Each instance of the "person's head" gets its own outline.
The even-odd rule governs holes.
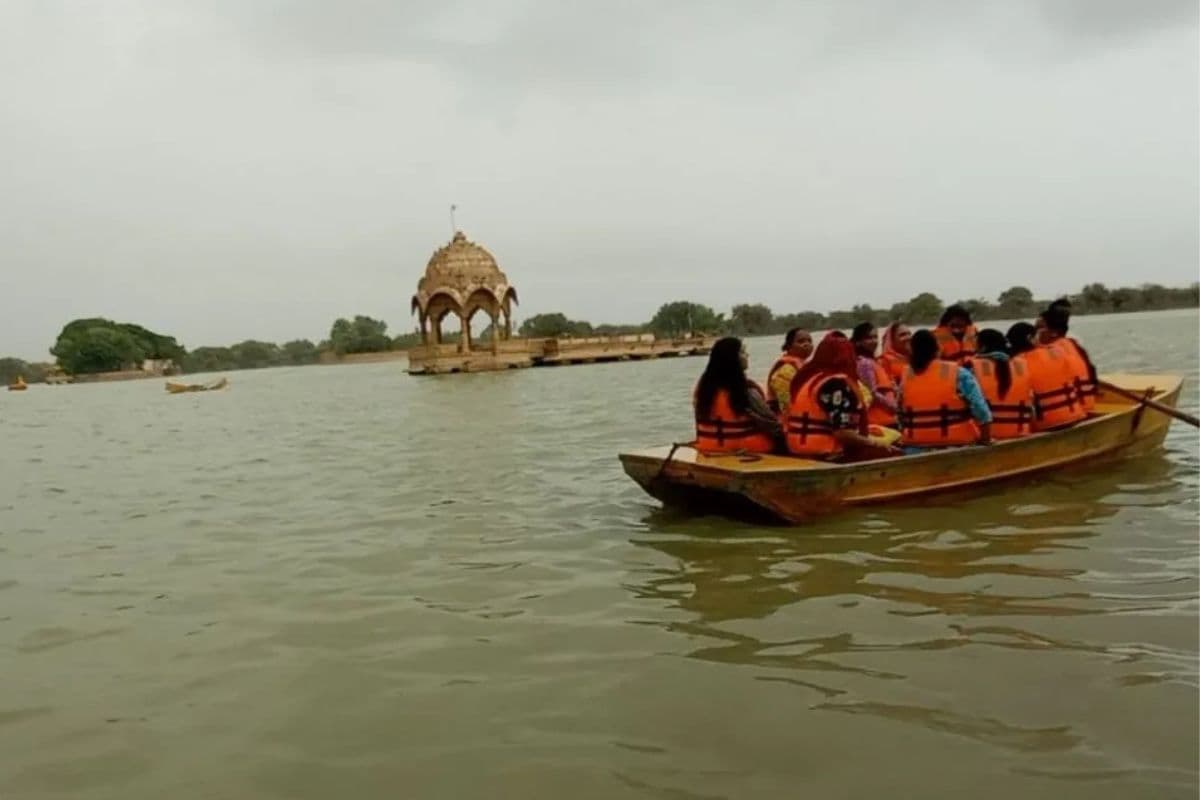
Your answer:
[[[987,328],[978,332],[977,337],[977,352],[981,354],[994,353],[1007,353],[1007,341],[1003,333],[995,329]]]
[[[808,381],[818,375],[827,376],[840,375],[852,383],[857,380],[857,363],[854,347],[850,340],[841,331],[831,331],[818,343],[810,359],[798,369],[792,380],[791,389],[793,395]]]
[[[986,356],[991,353],[1007,354],[1007,342],[1005,336],[1000,331],[988,328],[977,332],[977,353],[981,356]],[[996,378],[996,386],[998,394],[1001,399],[1005,398],[1012,385],[1012,374],[1010,364],[1007,358],[992,360]]]
[[[1037,327],[1038,333],[1038,341],[1042,344],[1048,344],[1067,335],[1069,330],[1070,308],[1069,303],[1062,304],[1066,301],[1055,301],[1044,311],[1039,314]]]
[[[851,339],[857,355],[874,357],[878,344],[878,334],[877,329],[872,323],[864,321],[855,326],[852,332]]]
[[[883,342],[884,351],[893,350],[905,356],[909,356],[912,334],[911,329],[901,321],[891,323],[884,333]]]
[[[1006,337],[1008,344],[1008,351],[1010,355],[1019,355],[1033,349],[1035,345],[1035,337],[1038,329],[1032,324],[1025,322],[1018,322],[1011,326],[1007,332]]]
[[[813,343],[811,333],[801,328],[792,328],[786,334],[782,350],[786,353],[801,359],[807,359],[813,352]]]
[[[930,363],[937,358],[940,350],[937,340],[933,333],[925,329],[920,329],[913,334],[911,340],[911,346],[910,365],[914,372],[918,374],[923,373]]]
[[[715,343],[710,353],[709,368],[725,374],[744,373],[748,365],[748,355],[742,341],[736,337],[724,337]]]
[[[972,323],[970,314],[965,307],[959,304],[954,304],[945,309],[940,319],[939,325],[948,329],[957,339],[962,339]]]
[[[817,346],[811,360],[816,366],[831,372],[845,372],[852,375],[857,373],[857,365],[853,344],[841,331],[830,331]]]
[[[726,337],[717,341],[712,348],[707,366],[701,377],[697,388],[696,407],[700,416],[707,417],[711,410],[713,400],[719,390],[726,390],[731,408],[737,413],[745,413],[749,404],[745,372],[748,366],[748,356],[741,340],[735,337]]]

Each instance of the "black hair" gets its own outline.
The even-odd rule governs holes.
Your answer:
[[[788,351],[793,345],[798,334],[805,332],[805,328],[796,327],[787,331],[782,348],[780,349],[784,352]]]
[[[850,338],[852,342],[856,343],[867,337],[870,333],[876,330],[876,326],[872,323],[868,321],[864,321],[859,323],[854,327]]]
[[[940,350],[936,337],[929,330],[923,329],[915,332],[912,337],[911,344],[910,366],[915,374],[921,374],[939,354]]]
[[[716,342],[711,351],[707,366],[698,383],[696,397],[696,415],[698,419],[710,419],[713,402],[718,391],[724,389],[727,394],[730,407],[736,414],[745,414],[749,407],[748,383],[740,361],[742,346],[741,340],[735,337],[725,337]]]
[[[939,321],[939,326],[947,326],[953,319],[962,319],[968,325],[972,324],[972,319],[968,310],[960,304],[953,304],[945,309]]]
[[[1035,326],[1026,322],[1018,322],[1011,326],[1006,334],[1009,356],[1020,355],[1031,350],[1035,347],[1033,340],[1036,330]]]
[[[1065,336],[1069,330],[1070,309],[1069,305],[1065,306],[1059,304],[1057,300],[1039,315],[1045,323],[1048,329],[1057,333],[1061,336]]]
[[[977,351],[981,356],[990,353],[1007,353],[1007,343],[1004,335],[999,330],[988,328],[978,332],[976,340],[977,344]],[[1011,367],[1007,359],[997,359],[992,361],[997,378],[997,386],[999,397],[1004,398],[1011,387],[1012,383]]]

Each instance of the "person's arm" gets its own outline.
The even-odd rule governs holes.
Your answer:
[[[979,443],[984,444],[991,443],[991,425],[993,417],[981,387],[973,373],[968,368],[959,368],[957,376],[957,393],[967,404],[980,429]]]
[[[841,443],[852,447],[879,451],[884,449],[868,437],[859,433],[858,428],[859,414],[866,414],[856,387],[851,387],[843,381],[838,381],[828,386],[828,391],[822,393],[818,400],[826,414],[833,429],[833,437]]]
[[[786,414],[790,404],[790,393],[791,383],[796,371],[794,366],[785,363],[775,372],[766,390],[772,393],[782,413]]]
[[[782,434],[782,426],[778,417],[768,406],[764,397],[752,387],[748,393],[749,405],[747,409],[747,415],[756,428],[773,436],[778,436]]]

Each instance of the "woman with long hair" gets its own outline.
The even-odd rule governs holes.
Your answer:
[[[899,321],[894,321],[886,328],[882,337],[881,348],[881,353],[878,360],[887,372],[894,384],[898,384],[902,381],[905,370],[908,368],[912,333],[908,326]]]
[[[863,399],[858,389],[857,363],[853,344],[843,333],[833,330],[818,345],[810,359],[797,372],[792,381],[790,402],[785,431],[788,451],[793,454],[813,458],[837,459],[877,456],[898,453],[894,448],[884,447],[869,437]]]
[[[1009,358],[1006,337],[1000,331],[988,328],[977,333],[977,353],[970,363],[971,370],[979,384],[993,416],[991,432],[994,439],[1016,438],[1027,435],[1032,431],[1033,417],[1032,390],[1027,366],[1023,358]]]
[[[907,448],[920,449],[990,443],[992,415],[978,382],[970,370],[940,356],[938,338],[928,330],[919,330],[912,336],[910,366],[898,391],[899,421],[903,445]]]
[[[886,427],[895,427],[896,421],[895,383],[875,356],[879,338],[877,328],[871,322],[860,322],[852,331],[851,340],[856,352],[856,372],[861,384],[866,387],[869,403],[867,411],[869,423]]]
[[[708,363],[694,391],[694,414],[696,426],[696,448],[702,452],[772,452],[781,434],[781,426],[776,416],[767,406],[763,390],[746,376],[748,355],[741,339],[726,337],[718,341],[712,349]]]

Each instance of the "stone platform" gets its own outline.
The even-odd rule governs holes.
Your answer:
[[[465,349],[461,344],[425,345],[411,348],[408,353],[410,374],[421,375],[490,371],[541,366],[553,366],[703,355],[711,351],[716,338],[699,336],[659,340],[650,334],[622,336],[551,339],[510,339],[493,342],[490,346]]]

